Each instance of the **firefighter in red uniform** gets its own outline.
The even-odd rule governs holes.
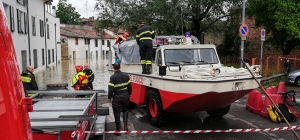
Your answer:
[[[132,90],[131,84],[130,81],[128,74],[124,73],[120,71],[120,65],[119,63],[115,63],[113,64],[114,72],[115,72],[110,78],[110,80],[108,86],[108,102],[111,103],[112,101],[112,104],[115,120],[116,127],[116,131],[120,131],[121,127],[120,118],[121,111],[123,112],[124,130],[124,131],[128,131],[128,125],[127,127],[128,117],[128,108],[130,97]],[[120,135],[120,133],[115,134],[118,135]],[[114,100],[111,101],[111,98],[112,99]]]
[[[153,45],[152,44],[152,39],[156,37],[155,36],[154,31],[153,31],[151,26],[145,25],[143,21],[139,21],[138,27],[139,25],[139,27],[137,31],[136,38],[137,44],[139,45],[141,61],[142,69],[142,74],[150,74],[151,70],[152,63],[151,58],[153,54],[152,49]]]
[[[125,41],[126,41],[126,40],[129,35],[129,33],[128,32],[124,32],[124,34],[123,35],[119,35],[116,39],[115,46],[116,44],[120,44]],[[119,48],[118,48],[115,53],[116,62],[119,63],[122,61],[119,59],[117,54],[119,53]]]
[[[71,87],[72,87],[76,90],[90,90],[89,86],[88,85],[88,77],[83,71],[83,66],[81,65],[76,65],[75,67],[77,74],[74,76],[73,77],[71,83]],[[85,97],[85,95],[78,95],[78,97]]]
[[[129,37],[129,33],[128,32],[124,32],[124,34],[123,35],[119,35],[116,39],[116,40],[115,44],[119,44],[120,42],[120,44],[125,41],[126,41],[127,37]]]

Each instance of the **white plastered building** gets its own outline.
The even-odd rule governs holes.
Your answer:
[[[7,22],[10,27],[19,66],[20,70],[21,71],[25,70],[28,65],[32,65],[35,69],[34,73],[41,71],[47,67],[55,64],[60,63],[61,59],[60,38],[60,19],[55,17],[55,8],[51,4],[52,0],[2,0],[5,11]]]

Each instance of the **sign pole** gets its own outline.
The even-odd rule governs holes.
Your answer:
[[[245,4],[246,0],[243,0],[243,5],[242,20],[242,24],[245,24]],[[241,60],[245,60],[243,59],[244,57],[244,41],[245,40],[241,39]],[[243,67],[243,63],[241,61],[240,63],[240,67]]]
[[[260,74],[262,74],[262,65],[263,67],[262,63],[263,51],[263,43],[265,40],[265,36],[266,32],[265,29],[261,29],[261,50],[260,59],[260,63],[261,67]]]

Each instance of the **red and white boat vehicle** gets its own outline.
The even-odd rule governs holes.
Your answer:
[[[131,99],[130,99],[133,104],[140,105],[146,105],[148,114],[151,118],[151,121],[154,126],[161,126],[167,121],[169,112],[176,112],[183,113],[205,111],[211,116],[222,116],[228,113],[230,109],[230,105],[250,92],[254,89],[258,88],[258,84],[246,68],[238,68],[223,66],[220,61],[215,46],[208,44],[196,44],[184,45],[182,43],[178,45],[165,45],[157,47],[155,51],[151,74],[147,75],[141,73],[142,69],[140,64],[136,63],[121,63],[121,71],[128,73],[130,77],[133,88]],[[259,73],[260,69],[260,65],[250,66],[259,82],[262,77]],[[111,74],[114,71],[110,70]]]

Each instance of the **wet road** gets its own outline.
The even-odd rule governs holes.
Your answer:
[[[131,130],[166,130],[217,130],[240,129],[245,129],[256,128],[258,129],[284,127],[288,125],[285,123],[272,123],[269,119],[263,118],[259,115],[250,112],[246,109],[247,95],[231,105],[231,109],[228,114],[220,118],[212,118],[207,115],[206,112],[200,112],[184,114],[173,114],[170,116],[169,123],[160,128],[153,127],[150,122],[146,114],[145,106],[140,106],[131,111],[129,115],[129,123],[131,127]],[[106,140],[155,140],[159,139],[164,140],[192,140],[196,139],[211,140],[281,140],[291,140],[296,138],[291,130],[286,130],[282,131],[265,132],[229,133],[217,133],[195,134],[123,134],[120,136],[116,136],[112,134],[106,134]],[[45,89],[46,85],[52,83],[69,82],[72,76],[75,74],[74,65],[81,64],[90,63],[91,68],[95,74],[95,80],[94,85],[95,89],[107,89],[107,84],[110,74],[107,72],[106,59],[100,58],[98,59],[93,59],[89,62],[85,59],[67,61],[63,61],[60,65],[47,68],[47,69],[36,74],[37,79],[40,89]],[[107,116],[107,130],[111,131],[115,129],[113,114],[112,115]],[[293,85],[287,84],[287,91],[293,89],[299,94],[300,92],[300,88]],[[107,97],[102,95],[100,104],[103,106],[111,106],[107,102]],[[296,121],[291,123],[292,126],[300,125],[300,117]],[[295,107],[296,111],[300,113],[300,107]],[[296,130],[297,134],[300,135],[300,130]],[[298,96],[296,101],[300,101],[300,96]],[[112,113],[112,109],[110,107],[110,113]]]

